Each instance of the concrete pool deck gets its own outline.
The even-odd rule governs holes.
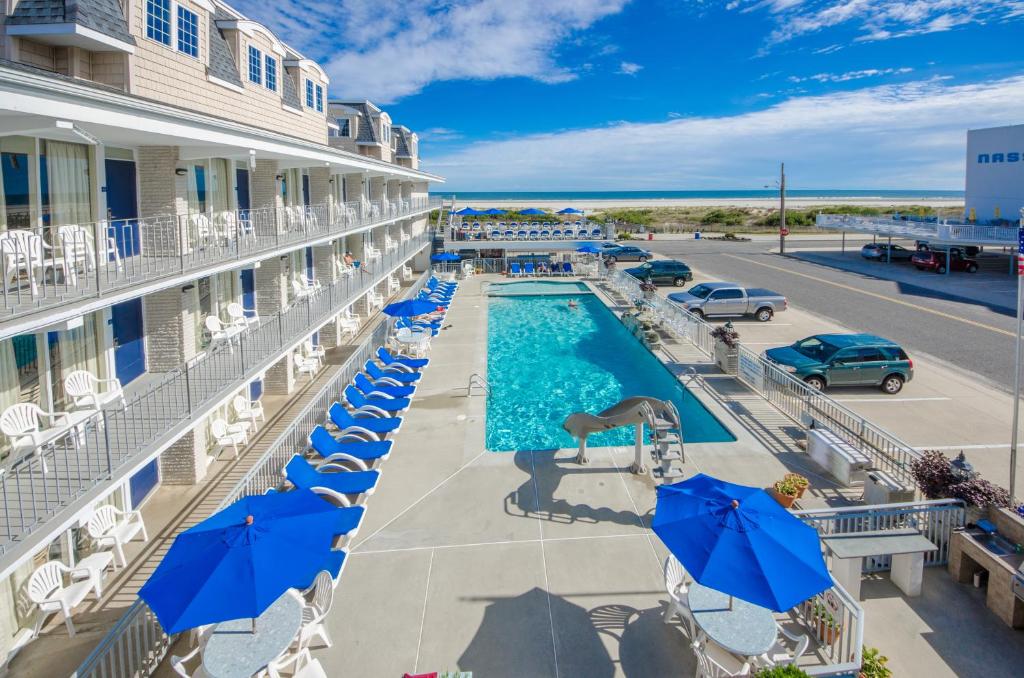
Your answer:
[[[327,624],[335,645],[313,650],[331,675],[399,676],[403,673],[461,669],[477,676],[660,676],[692,674],[696,665],[678,624],[664,625],[663,548],[647,527],[656,501],[653,479],[628,473],[632,448],[591,448],[591,463],[583,467],[574,463],[575,450],[493,453],[484,450],[486,397],[465,397],[470,375],[486,373],[486,299],[480,285],[496,275],[463,280],[447,317],[449,328],[434,339],[429,365],[376,492],[369,500],[365,523],[354,543]],[[880,647],[898,676],[995,675],[1011,675],[1024,659],[1020,635],[1004,627],[975,600],[976,591],[953,583],[942,569],[926,571],[925,595],[908,603],[885,576],[865,584],[866,643]],[[796,444],[799,428],[684,344],[667,345],[681,371],[690,364],[706,376],[706,388],[697,394],[738,438],[737,442],[687,446],[686,476],[701,471],[736,482],[763,485],[788,470],[814,470]],[[822,477],[812,477],[813,490],[804,502],[806,508],[847,503],[849,499]]]

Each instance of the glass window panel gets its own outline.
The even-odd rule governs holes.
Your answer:
[[[248,46],[248,73],[250,81],[258,85],[262,83],[262,54],[260,50],[252,46]]]
[[[276,91],[277,67],[277,60],[268,55],[265,58],[265,71],[266,77],[265,84],[266,88]]]
[[[2,179],[0,183],[0,228],[29,228],[32,223],[29,153],[5,152],[0,153],[0,175]]]
[[[86,224],[93,221],[88,149],[85,145],[48,140],[43,143],[40,159],[40,174],[42,201],[42,211],[44,223],[51,225]]]
[[[170,0],[147,0],[146,5],[146,25],[147,37],[166,45],[171,45]]]
[[[198,57],[199,50],[198,29],[198,18],[196,14],[183,7],[178,6],[177,11],[177,50],[192,57]]]

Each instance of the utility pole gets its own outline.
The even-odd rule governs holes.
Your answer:
[[[786,188],[786,178],[785,174],[784,163],[780,164],[780,228],[779,232],[780,242],[780,254],[785,254],[785,236],[789,233],[786,224],[786,210],[785,206]]]
[[[1015,368],[1014,391],[1010,457],[1009,491],[1011,506],[1015,505],[1015,498],[1018,443],[1019,412],[1021,389],[1021,352],[1022,330],[1024,326],[1024,298],[1022,294],[1024,290],[1024,248],[1024,208],[1020,213],[1020,218],[1018,232],[1018,248],[1016,256],[1017,262],[1016,270],[1017,278],[1017,328],[1015,338]]]

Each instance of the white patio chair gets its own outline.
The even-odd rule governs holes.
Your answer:
[[[317,291],[321,289],[321,283],[314,277],[309,277],[303,273],[299,273],[295,276],[304,287]]]
[[[58,612],[62,612],[69,637],[75,636],[75,630],[72,622],[73,608],[80,604],[92,590],[98,600],[100,596],[96,581],[87,571],[77,570],[57,561],[50,561],[37,568],[28,579],[27,592],[29,598],[40,610],[42,615],[37,622],[37,632],[48,615]],[[64,574],[70,575],[71,583],[65,585]]]
[[[41,425],[41,419],[45,417],[50,420],[50,428],[57,427],[62,419],[66,419],[66,413],[43,410],[33,403],[18,403],[7,408],[0,416],[0,431],[10,439],[12,447],[15,451],[28,452],[35,450],[47,439],[53,440],[51,429],[44,429]],[[48,470],[43,458],[42,467],[44,474]]]
[[[232,406],[235,412],[237,419],[241,422],[251,422],[254,430],[258,430],[257,420],[265,422],[265,414],[260,400],[250,400],[244,396],[239,394],[234,397],[232,401]]]
[[[324,347],[319,344],[313,344],[311,339],[304,341],[303,350],[306,357],[315,359],[320,367],[325,362],[326,354]]]
[[[44,242],[41,236],[28,229],[11,229],[0,234],[0,253],[4,260],[4,270],[13,277],[7,280],[5,284],[17,281],[23,271],[28,276],[32,296],[38,295],[38,286],[48,269],[55,273],[58,269],[62,272],[65,284],[77,284],[77,275],[73,268],[69,266],[64,258],[53,255],[54,248]]]
[[[296,653],[285,655],[269,663],[267,667],[268,678],[282,678],[282,670],[289,674],[291,678],[327,678],[327,674],[318,660],[312,658],[307,648]]]
[[[258,326],[260,321],[257,315],[249,315],[249,312],[239,302],[232,302],[227,305],[226,312],[231,320],[231,324],[235,326],[241,327]]]
[[[389,295],[393,294],[400,289],[401,285],[397,277],[390,274],[387,279],[387,283],[388,291]]]
[[[761,663],[767,666],[772,666],[794,664],[807,650],[811,641],[808,635],[790,631],[776,622],[777,630],[781,637],[777,638],[772,648],[765,654],[759,657]],[[783,637],[796,645],[791,653],[782,641]]]
[[[383,297],[380,293],[375,290],[371,290],[367,292],[367,303],[370,308],[383,308]]]
[[[148,542],[148,535],[142,515],[138,510],[130,511],[123,511],[112,505],[105,505],[96,509],[86,525],[87,532],[98,548],[112,548],[122,567],[126,567],[126,558],[122,547],[140,534],[143,542]]]
[[[245,445],[247,442],[247,435],[245,430],[237,427],[233,428],[223,419],[216,419],[211,423],[210,430],[216,444],[224,450],[231,446],[234,452],[234,458],[237,459],[239,455],[239,445]]]
[[[402,267],[402,275],[404,280],[408,281],[412,280],[413,276],[413,272],[411,267],[407,265]]]
[[[208,315],[205,319],[204,324],[211,337],[211,341],[215,343],[223,341],[230,341],[244,330],[244,328],[236,325],[226,325],[217,317],[213,315]]]
[[[305,285],[297,279],[292,278],[291,284],[294,296],[296,300],[308,298],[314,293],[314,289]]]
[[[691,646],[697,659],[698,666],[695,678],[728,678],[751,675],[751,666],[749,662],[745,662],[730,653],[713,641],[707,640],[703,642],[694,642]]]
[[[329,636],[324,622],[332,607],[335,587],[337,583],[327,571],[323,569],[316,577],[312,585],[301,593],[304,603],[302,614],[302,625],[296,638],[297,647],[299,651],[308,650],[310,643],[315,637],[319,637],[325,646],[329,648],[333,643]]]
[[[345,263],[344,260],[339,258],[335,263],[336,270],[339,277],[352,277],[355,273],[355,267]]]
[[[682,565],[671,553],[666,559],[664,565],[665,584],[669,599],[663,618],[664,624],[670,624],[677,615],[683,623],[684,629],[689,636],[691,640],[696,640],[695,624],[688,603],[688,585],[686,579],[686,573]]]
[[[393,240],[389,235],[385,235],[384,244],[384,248],[386,252],[397,252],[399,247],[398,243]]]
[[[76,370],[67,376],[64,381],[65,392],[73,398],[74,407],[100,410],[112,404],[119,404],[122,409],[127,405],[121,383],[118,378],[102,379],[85,370]]]
[[[378,261],[382,258],[382,254],[380,250],[375,247],[371,244],[366,244],[364,247],[364,258],[370,262],[374,261]]]
[[[350,306],[343,309],[341,315],[342,319],[346,322],[354,324],[357,329],[361,323],[361,316],[358,314],[354,314],[351,309],[351,306]]]
[[[193,630],[193,632],[198,631],[196,635],[196,646],[186,654],[182,656],[170,655],[170,665],[176,674],[185,678],[208,678],[209,674],[205,670],[202,664],[201,655],[216,625],[208,624]],[[187,668],[186,664],[195,664],[193,669]]]
[[[309,375],[311,381],[315,380],[315,376],[319,369],[319,361],[315,358],[308,358],[297,352],[294,355],[294,364],[299,375],[305,374]]]
[[[399,243],[405,243],[411,240],[411,236],[402,229],[399,233]]]

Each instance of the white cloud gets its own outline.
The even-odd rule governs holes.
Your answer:
[[[725,5],[726,9],[744,12],[768,12],[776,18],[777,27],[768,38],[768,44],[780,43],[802,36],[841,26],[851,26],[860,31],[859,41],[874,41],[925,33],[944,32],[965,24],[1010,20],[1024,15],[1024,0],[733,0]]]
[[[617,73],[632,76],[637,74],[643,67],[642,65],[631,62],[624,61],[620,63]]]
[[[450,141],[463,138],[463,134],[453,129],[442,127],[433,127],[418,132],[418,136],[423,140],[438,141]]]
[[[844,72],[845,73],[820,73],[809,76],[802,77],[798,76],[789,76],[788,81],[795,83],[799,83],[809,81],[814,81],[822,83],[838,83],[888,75],[901,74],[906,74],[912,72],[914,68],[906,67],[900,68],[867,69]]]
[[[467,79],[488,80],[507,77],[526,77],[552,84],[574,79],[575,73],[558,63],[556,50],[562,42],[606,17],[618,13],[629,0],[344,0],[285,0],[275,3],[241,0],[238,8],[278,30],[284,40],[322,62],[331,78],[331,93],[339,96],[367,98],[385,104],[418,92],[432,82]]]
[[[954,87],[939,79],[790,99],[760,111],[725,117],[688,117],[657,123],[632,123],[478,143],[446,155],[424,158],[428,169],[446,176],[452,190],[589,190],[738,188],[760,186],[775,173],[778,161],[785,161],[794,188],[956,188],[963,185],[965,129],[1011,123],[1024,95],[1024,76],[996,81]]]

